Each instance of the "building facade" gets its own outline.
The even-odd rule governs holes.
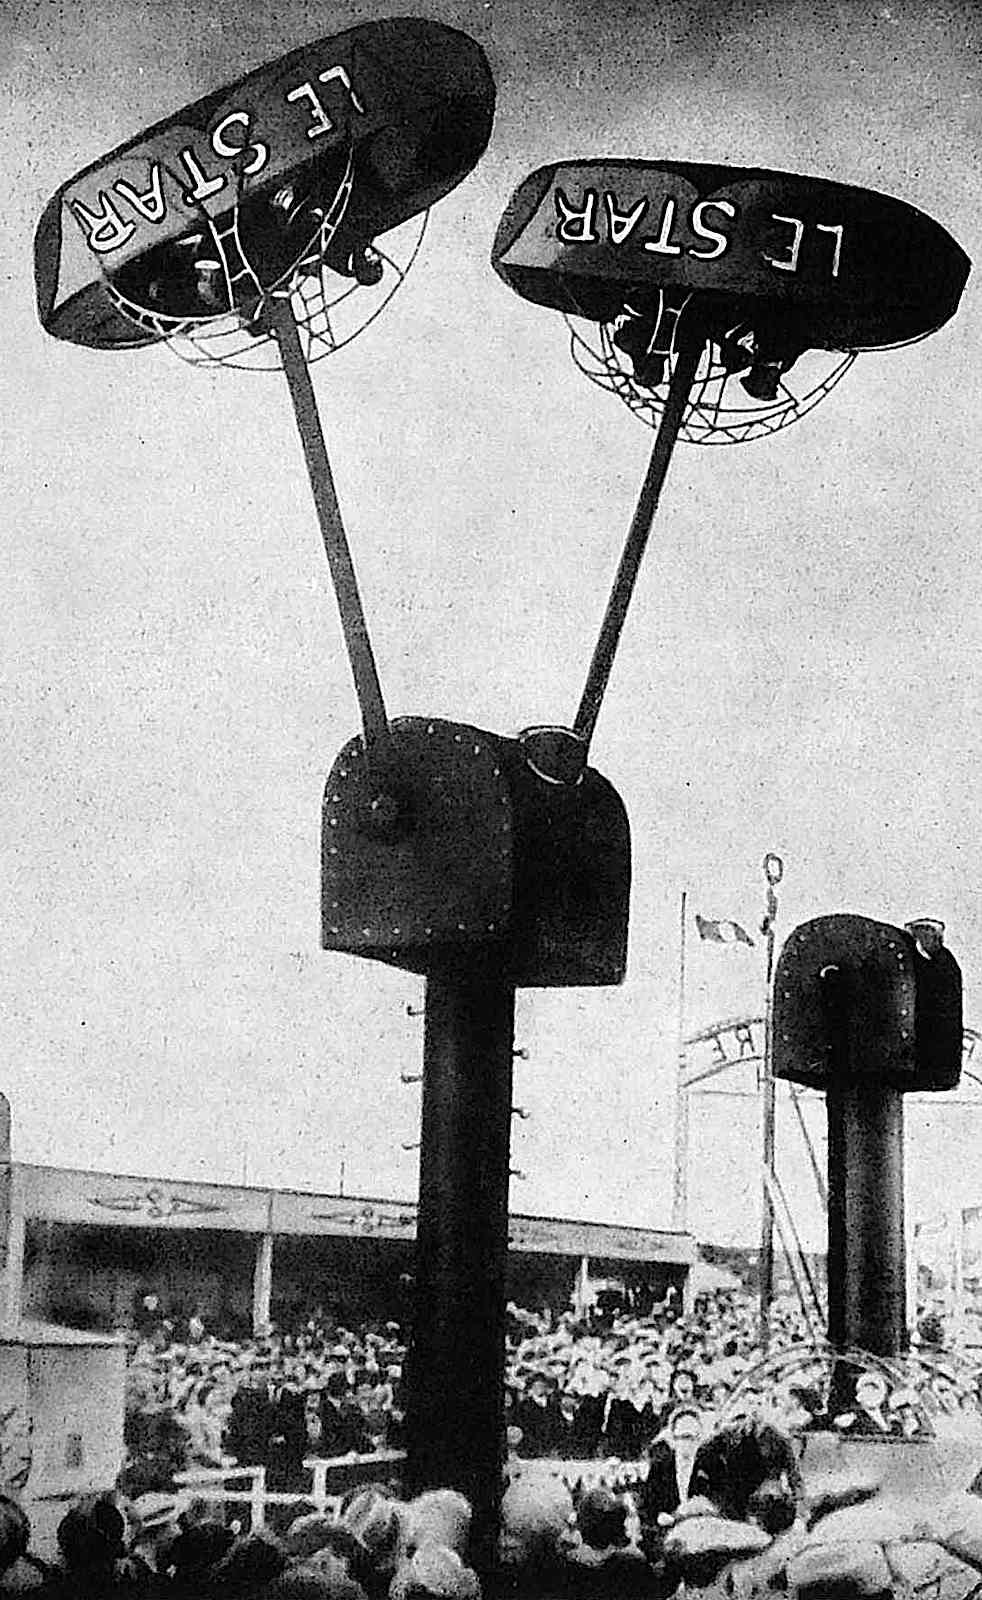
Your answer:
[[[335,1319],[406,1318],[412,1290],[416,1213],[414,1202],[210,1184],[13,1163],[10,1172],[7,1314],[99,1331],[131,1327],[142,1297],[153,1292],[167,1315],[200,1315],[207,1325],[248,1333],[275,1321],[286,1327],[318,1308]],[[588,1294],[591,1280],[620,1284],[637,1300],[661,1299],[670,1285],[682,1293],[697,1250],[689,1234],[517,1214],[511,1218],[508,1294],[518,1305],[564,1307],[575,1293]]]

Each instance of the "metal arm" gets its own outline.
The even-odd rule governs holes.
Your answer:
[[[353,563],[341,515],[315,397],[292,309],[287,298],[270,297],[265,314],[278,345],[300,434],[323,541],[338,604],[343,631],[362,719],[366,753],[369,759],[383,747],[389,730],[382,693]]]
[[[680,350],[670,379],[667,399],[656,436],[647,472],[639,497],[601,627],[572,731],[589,746],[607,685],[672,453],[683,419],[704,343],[701,337],[692,337],[692,329]]]

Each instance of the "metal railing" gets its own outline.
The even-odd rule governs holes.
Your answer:
[[[266,1525],[268,1506],[305,1505],[313,1504],[318,1512],[337,1514],[345,1494],[359,1483],[390,1475],[405,1461],[405,1453],[398,1450],[381,1450],[368,1455],[349,1455],[331,1458],[306,1457],[302,1467],[311,1474],[311,1489],[298,1491],[269,1490],[265,1465],[242,1465],[194,1468],[174,1474],[173,1482],[184,1502],[197,1499],[225,1507],[241,1506],[247,1513],[250,1530],[258,1530]]]

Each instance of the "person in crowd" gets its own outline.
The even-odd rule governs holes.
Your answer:
[[[834,1426],[851,1437],[869,1437],[888,1438],[900,1432],[899,1425],[888,1409],[889,1384],[879,1371],[862,1371],[856,1376],[854,1384],[854,1403],[846,1410],[835,1415]]]
[[[428,1542],[420,1547],[399,1566],[388,1591],[391,1600],[446,1600],[481,1600],[481,1585],[476,1573],[467,1565],[457,1551],[433,1542]]]
[[[558,1581],[563,1572],[574,1541],[575,1515],[573,1496],[561,1478],[536,1477],[531,1479],[518,1478],[506,1487],[501,1504],[500,1531],[500,1559],[506,1581],[511,1588],[520,1583],[533,1594],[549,1593],[553,1585],[561,1593]]]
[[[688,1489],[689,1497],[701,1496],[714,1504],[725,1518],[741,1522],[755,1520],[771,1537],[793,1525],[804,1496],[803,1483],[796,1452],[789,1436],[771,1423],[753,1418],[720,1428],[696,1447]]]
[[[606,1420],[604,1430],[604,1454],[628,1461],[640,1461],[657,1432],[661,1406],[656,1414],[653,1397],[654,1389],[650,1382],[642,1380],[640,1373],[633,1366],[624,1364],[606,1408]]]
[[[574,1596],[615,1595],[621,1600],[627,1600],[630,1596],[651,1591],[651,1570],[640,1548],[632,1542],[628,1530],[629,1507],[625,1497],[606,1487],[599,1486],[583,1492],[576,1509],[576,1527],[580,1542],[569,1551],[567,1591]]]
[[[196,1384],[184,1408],[183,1420],[188,1436],[187,1460],[190,1467],[197,1465],[208,1467],[221,1466],[226,1459],[223,1440],[231,1417],[231,1405],[224,1397],[223,1392],[216,1381],[205,1378]]]
[[[268,1452],[268,1441],[275,1430],[272,1391],[267,1364],[256,1360],[246,1372],[232,1399],[225,1443],[230,1454],[239,1464],[265,1464]]]
[[[16,1500],[7,1495],[0,1494],[0,1596],[30,1593],[45,1588],[51,1573],[46,1564],[30,1554],[31,1526],[27,1514]]]
[[[703,1433],[702,1421],[698,1407],[679,1404],[650,1448],[647,1473],[636,1495],[644,1551],[652,1563],[660,1560],[666,1531],[680,1504],[686,1500],[697,1450]]]
[[[362,1584],[371,1600],[386,1593],[394,1575],[403,1543],[403,1519],[406,1507],[381,1486],[369,1486],[354,1491],[346,1497],[341,1506],[341,1522],[359,1542],[366,1555],[366,1567],[362,1575]]]
[[[143,1559],[128,1552],[125,1517],[112,1495],[98,1495],[81,1501],[71,1508],[58,1525],[57,1538],[63,1569],[49,1584],[53,1594],[61,1600],[121,1600],[146,1594],[152,1587],[154,1572]]]
[[[597,1417],[587,1398],[565,1389],[559,1396],[559,1405],[555,1436],[555,1454],[559,1460],[589,1460],[596,1456],[598,1445]]]
[[[559,1417],[559,1405],[554,1383],[544,1371],[535,1371],[531,1376],[526,1392],[516,1409],[515,1421],[522,1434],[517,1453],[523,1460],[554,1456],[557,1452],[560,1438]]]
[[[363,1419],[353,1402],[347,1377],[344,1372],[334,1371],[328,1374],[323,1386],[320,1413],[320,1442],[317,1454],[328,1458],[353,1453],[372,1453],[373,1443]]]

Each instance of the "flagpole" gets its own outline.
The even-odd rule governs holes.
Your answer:
[[[688,1225],[689,1097],[684,1081],[687,1061],[685,1033],[686,977],[686,921],[687,891],[682,889],[680,904],[680,943],[678,1001],[677,1069],[676,1074],[674,1173],[672,1224],[676,1232],[687,1232]]]
[[[773,1200],[776,1135],[776,1098],[772,1051],[772,986],[775,944],[774,924],[778,908],[775,890],[783,875],[783,863],[777,854],[768,851],[762,863],[767,886],[765,915],[760,928],[766,937],[766,976],[764,1053],[762,1073],[762,1153],[763,1171],[761,1229],[758,1276],[759,1280],[759,1342],[765,1353],[769,1347],[770,1315],[774,1283],[774,1238],[775,1216]]]

